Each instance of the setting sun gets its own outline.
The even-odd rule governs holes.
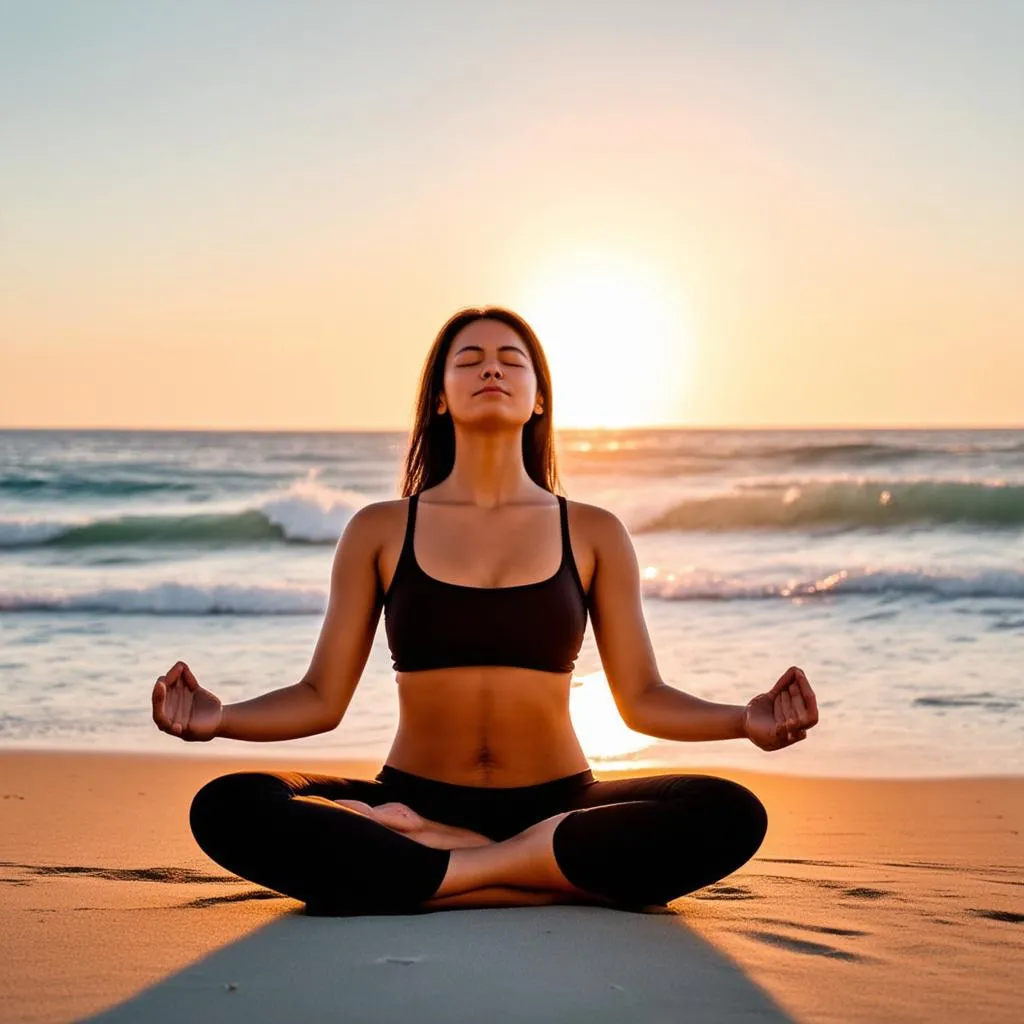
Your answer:
[[[553,380],[555,420],[560,427],[602,427],[651,426],[685,420],[685,400],[692,376],[693,337],[683,291],[637,261],[602,250],[588,249],[555,259],[541,267],[521,303],[521,309],[539,335],[549,361]]]

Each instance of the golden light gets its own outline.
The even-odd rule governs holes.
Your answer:
[[[604,427],[655,426],[684,423],[692,376],[693,332],[683,286],[661,279],[657,271],[623,255],[591,247],[552,258],[548,265],[539,267],[519,307],[539,335],[552,371],[554,418],[559,427]]]
[[[574,729],[587,757],[596,761],[607,761],[637,752],[657,742],[653,737],[631,730],[623,721],[615,704],[603,672],[598,671],[589,675],[573,678],[570,693],[570,714]]]

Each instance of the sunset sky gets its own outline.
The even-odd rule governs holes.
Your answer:
[[[804,0],[705,3],[580,0],[401,2],[6,2],[0,7],[0,427],[407,428],[423,358],[438,328],[460,306],[502,302],[533,322],[553,364],[555,421],[560,425],[839,426],[1024,425],[1024,5],[1014,3]]]

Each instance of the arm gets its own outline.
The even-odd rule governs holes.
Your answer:
[[[714,740],[746,737],[744,722],[745,706],[707,701],[669,686],[661,679],[642,609],[639,568],[629,532],[614,514],[591,505],[595,551],[595,568],[591,588],[591,619],[606,678],[620,715],[631,729],[655,737],[674,740]]]
[[[299,682],[248,700],[224,706],[216,736],[253,741],[283,740],[327,732],[337,727],[347,709],[369,655],[381,611],[376,564],[379,541],[378,518],[370,505],[358,510],[349,521],[336,547],[331,574],[330,594],[322,628],[309,666]]]
[[[217,737],[249,741],[273,741],[293,739],[329,731],[332,727],[325,715],[322,701],[312,688],[301,682],[274,690],[251,699],[222,706],[221,720],[216,732]]]

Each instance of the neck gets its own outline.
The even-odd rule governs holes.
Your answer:
[[[509,431],[478,433],[465,433],[456,428],[455,439],[455,457],[452,472],[437,488],[437,494],[446,501],[492,507],[533,499],[540,488],[527,474],[522,455],[522,427]]]

